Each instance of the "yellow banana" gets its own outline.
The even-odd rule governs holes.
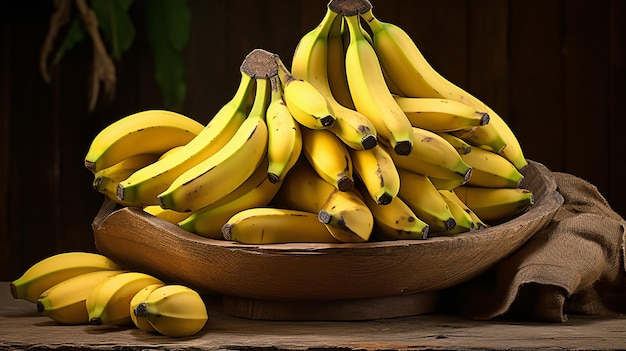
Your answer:
[[[255,81],[251,76],[240,70],[240,80],[238,88],[231,100],[224,104],[198,135],[186,144],[167,157],[163,157],[156,162],[139,170],[120,183],[117,193],[120,200],[135,203],[139,206],[158,205],[157,195],[168,188],[176,177],[221,150],[224,146],[233,136],[246,118],[248,113],[250,99],[254,97]]]
[[[345,79],[345,71],[343,58],[343,47],[340,42],[337,49],[341,50],[340,57],[330,57],[330,32],[332,26],[341,25],[341,18],[327,8],[327,12],[321,22],[315,28],[304,35],[298,43],[292,59],[291,74],[312,84],[326,99],[334,111],[335,123],[328,129],[335,134],[350,147],[357,149],[367,149],[372,147],[377,143],[375,127],[369,119],[354,109],[345,107],[337,101],[331,90],[330,84],[331,74],[340,74],[339,79]],[[329,73],[328,66],[339,67],[341,71]],[[341,59],[341,62],[331,62],[330,59]]]
[[[436,98],[410,97],[399,96],[395,95],[394,97],[400,108],[404,111],[412,126],[417,127],[435,132],[446,132],[462,130],[485,125],[489,123],[490,118],[486,112],[478,111],[466,104],[452,99]]]
[[[455,201],[449,196],[445,196],[444,193],[453,193],[453,190],[438,190],[444,200],[447,204],[450,209],[450,211],[455,219],[456,224],[455,228],[449,231],[445,232],[446,235],[458,234],[468,232],[474,230],[478,228],[478,224],[474,222],[474,217],[470,215],[470,213],[466,211],[467,206],[462,206],[459,202]]]
[[[231,217],[222,228],[224,239],[249,244],[264,244],[305,242],[328,243],[338,242],[330,233],[324,224],[318,220],[317,213],[299,210],[268,207],[257,207],[240,211]]]
[[[119,270],[104,270],[100,271],[94,271],[69,278],[53,286],[42,293],[37,300],[37,311],[41,314],[46,316],[59,323],[75,325],[80,324],[87,324],[89,320],[88,312],[86,306],[86,297],[91,289],[106,278],[119,274],[127,271]]]
[[[461,155],[467,154],[473,150],[472,145],[468,143],[464,140],[447,132],[435,132],[440,136],[451,144],[457,151]]]
[[[272,91],[271,92],[271,100],[266,112],[266,120],[268,131],[268,144],[267,149],[268,163],[266,173],[272,183],[276,184],[283,178],[293,164],[295,159],[299,157],[302,150],[302,133],[300,124],[294,119],[286,105],[282,96],[282,89],[276,75],[270,79]]]
[[[377,133],[377,138],[382,142],[390,145],[394,152],[399,155],[408,155],[413,147],[413,135],[411,131],[411,125],[407,117],[397,104],[387,86],[380,64],[372,46],[364,36],[361,30],[358,13],[344,13],[344,17],[348,26],[350,37],[350,42],[347,48],[345,59],[346,74],[352,99],[357,110],[370,119],[374,125]],[[330,1],[329,6],[334,2]]]
[[[193,213],[189,212],[180,212],[168,209],[164,209],[158,205],[152,205],[143,207],[143,211],[171,223],[176,224],[181,221],[188,217]]]
[[[396,195],[389,204],[383,205],[377,203],[367,194],[367,190],[360,186],[359,187],[363,199],[371,211],[374,218],[374,226],[375,230],[372,236],[379,239],[386,240],[419,239],[426,239],[428,236],[429,228],[428,224],[420,219],[416,215],[401,198]]]
[[[133,313],[139,319],[145,319],[151,326],[156,331],[160,334],[171,337],[185,337],[194,335],[201,331],[204,327],[209,318],[207,308],[202,298],[198,292],[186,286],[182,285],[171,284],[159,287],[152,291],[143,302],[141,302],[134,308]]]
[[[139,291],[152,284],[164,284],[161,280],[151,275],[139,272],[130,271],[112,276],[105,279],[92,288],[86,298],[86,306],[89,317],[89,323],[96,325],[104,324],[123,325],[132,325],[133,323],[130,314],[130,301]]]
[[[512,163],[501,155],[481,148],[474,148],[471,152],[465,155],[460,156],[466,163],[472,167],[472,174],[466,185],[485,187],[493,187],[497,188],[504,187],[509,187],[513,188],[517,187],[524,176]]]
[[[390,153],[394,162],[398,167],[408,169],[429,176],[445,179],[453,179],[460,178],[465,182],[469,180],[471,176],[472,169],[461,157],[454,147],[448,142],[437,134],[433,132],[420,128],[412,127],[415,143],[412,152],[406,156],[400,156]]]
[[[176,178],[165,191],[158,195],[157,198],[161,207],[181,212],[187,212],[194,211],[207,206],[225,196],[243,183],[246,179],[252,175],[265,156],[267,151],[268,132],[265,120],[266,112],[270,97],[270,84],[268,79],[258,78],[256,83],[257,89],[254,102],[250,113],[230,140],[217,152],[186,171]]]
[[[161,110],[147,110],[126,116],[112,123],[99,132],[93,139],[84,160],[85,167],[94,173],[113,165],[136,154],[161,154],[174,147],[186,144],[198,134],[203,129],[203,125],[191,118],[171,111]]]
[[[327,41],[328,46],[327,59],[327,74],[329,86],[332,95],[339,104],[351,110],[356,110],[351,97],[347,80],[345,66],[345,50],[349,41],[349,33],[343,17],[338,14],[335,18],[328,34]]]
[[[447,233],[455,229],[456,225],[456,221],[449,207],[438,191],[430,181],[427,176],[404,169],[398,169],[401,182],[400,190],[398,195],[418,217],[429,225],[429,236],[434,236]]]
[[[144,302],[153,291],[160,287],[164,286],[164,283],[158,283],[149,285],[142,289],[133,296],[130,302],[130,311],[129,311],[133,324],[141,330],[149,332],[157,333],[156,328],[155,330],[145,316],[137,316],[135,313],[135,309],[140,303]]]
[[[514,218],[527,211],[534,203],[534,199],[533,194],[530,190],[522,188],[496,188],[472,187],[464,185],[460,187],[455,188],[454,191],[457,195],[476,215],[489,224],[499,223]]]
[[[481,229],[489,227],[480,217],[463,202],[453,190],[439,190],[440,194],[442,194],[446,199],[455,203],[467,213],[471,218],[474,224],[475,229]]]
[[[353,166],[351,156],[347,146],[334,134],[327,130],[313,129],[303,128],[302,133],[303,139],[303,145],[302,152],[319,176],[341,191],[348,191],[352,189],[354,184],[353,173]]]
[[[318,212],[318,219],[328,227],[334,237],[340,241],[355,242],[368,241],[372,233],[374,225],[374,218],[372,212],[361,197],[354,192],[350,191],[343,192],[335,189],[331,194]],[[353,234],[346,237],[338,237],[332,229],[338,227],[343,233],[347,232]]]
[[[363,183],[368,192],[368,194],[373,200],[382,205],[389,204],[392,200],[397,195],[400,188],[400,180],[397,169],[391,156],[382,145],[378,145],[370,150],[357,150],[351,149],[349,150],[352,160],[354,171],[357,176]],[[398,157],[407,157],[401,156],[395,155]]]
[[[119,265],[111,260],[107,257],[97,253],[77,251],[75,252],[67,252],[55,254],[39,261],[31,266],[18,278],[10,283],[10,290],[13,297],[35,303],[43,292],[53,286],[65,280],[78,275],[94,271],[110,270],[118,270],[122,269]]]
[[[518,140],[511,129],[498,114],[481,101],[442,76],[429,64],[408,34],[401,28],[391,23],[381,21],[375,17],[371,5],[368,10],[362,13],[362,17],[372,31],[373,45],[384,70],[404,94],[409,97],[428,97],[452,99],[467,104],[476,110],[488,113],[491,121],[486,125],[475,128],[475,133],[466,140],[475,145],[484,145],[501,154],[508,159],[520,170],[527,165],[522,149]]]

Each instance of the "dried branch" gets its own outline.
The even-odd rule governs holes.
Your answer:
[[[71,2],[62,0],[55,0],[54,3],[56,9],[55,13],[51,17],[51,19],[48,32],[43,45],[40,57],[40,71],[43,78],[47,83],[50,83],[50,70],[47,59],[53,50],[54,42],[60,29],[68,23],[70,19],[70,8]]]

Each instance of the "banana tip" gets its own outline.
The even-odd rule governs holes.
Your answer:
[[[134,308],[133,312],[135,316],[140,317],[147,317],[147,304],[145,303],[140,303]]]
[[[94,325],[101,325],[102,323],[102,322],[101,318],[97,317],[94,317],[89,319],[89,324]]]
[[[368,150],[373,148],[378,145],[377,139],[374,135],[370,134],[369,134],[362,138],[361,143],[364,150]]]
[[[394,152],[398,155],[404,156],[409,155],[412,151],[413,146],[411,141],[406,140],[404,141],[399,141],[394,147]]]
[[[273,184],[277,184],[279,182],[280,178],[278,175],[272,173],[268,173],[267,176],[268,180]]]

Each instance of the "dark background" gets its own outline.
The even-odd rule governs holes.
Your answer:
[[[572,173],[595,184],[618,213],[626,215],[626,195],[623,187],[626,156],[626,114],[621,109],[626,100],[626,0],[373,0],[375,13],[380,19],[398,24],[410,34],[431,64],[446,77],[477,96],[497,111],[510,125],[519,138],[527,158],[541,162],[552,170]],[[52,1],[0,1],[0,94],[0,280],[13,280],[34,262],[59,251],[95,249],[90,225],[102,201],[102,196],[91,189],[92,174],[83,167],[83,158],[90,142],[97,132],[113,121],[139,110],[163,107],[162,96],[153,76],[151,52],[141,25],[141,12],[133,13],[138,27],[134,46],[116,63],[117,81],[115,100],[99,102],[95,111],[87,112],[87,93],[91,48],[90,43],[79,46],[67,54],[54,74],[51,84],[44,83],[38,69],[39,55],[53,9]],[[278,54],[288,63],[299,38],[319,23],[325,11],[326,0],[188,0],[192,13],[191,37],[185,55],[188,70],[187,95],[181,112],[205,124],[234,91],[239,79],[238,68],[246,54],[258,47]]]

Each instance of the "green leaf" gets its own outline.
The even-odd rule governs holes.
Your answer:
[[[71,21],[67,32],[62,42],[56,52],[54,60],[54,64],[58,64],[62,58],[65,53],[73,48],[77,44],[85,40],[86,36],[86,32],[81,19],[80,16],[75,16]]]
[[[191,18],[187,0],[151,0],[145,2],[146,26],[148,36],[153,52],[156,79],[164,96],[165,107],[172,110],[181,110],[186,92],[186,70],[183,52],[188,43]]]
[[[98,24],[104,39],[111,51],[111,56],[115,59],[120,59],[123,52],[127,51],[131,46],[135,37],[135,29],[132,21],[128,13],[133,0],[91,0],[91,6],[98,20]]]

